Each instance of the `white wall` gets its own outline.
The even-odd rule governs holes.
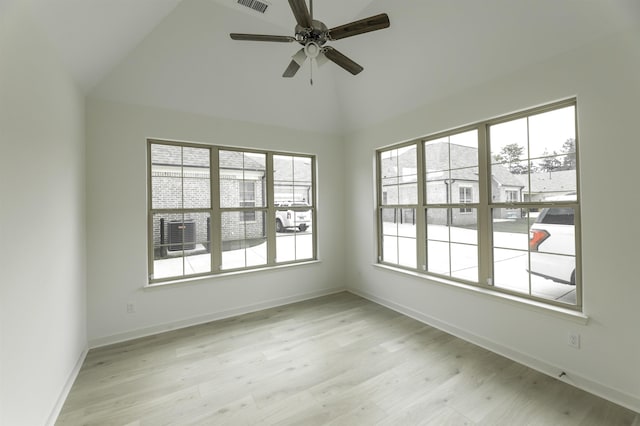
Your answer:
[[[330,136],[120,103],[91,98],[87,101],[88,293],[88,332],[90,345],[94,346],[151,333],[323,294],[344,288],[344,278],[343,147],[340,139]],[[319,263],[284,268],[271,271],[205,279],[191,283],[144,289],[147,279],[147,200],[146,141],[149,137],[317,154],[318,167],[318,219]],[[125,307],[128,302],[135,303],[136,312],[128,315]]]
[[[640,147],[638,132],[640,85],[640,31],[629,31],[598,42],[460,94],[350,135],[346,149],[349,167],[346,173],[348,210],[352,227],[347,228],[348,284],[353,290],[556,376],[562,369],[568,373],[570,382],[640,411],[640,335],[638,331],[638,304],[640,300],[638,273],[640,230],[636,222],[640,206],[638,194]],[[536,310],[425,279],[385,270],[372,266],[376,261],[373,152],[379,147],[568,97],[577,95],[581,167],[584,311],[590,318],[586,326]],[[572,329],[582,335],[582,347],[578,350],[567,346],[567,334]]]
[[[65,390],[86,348],[85,225],[84,216],[84,106],[83,98],[34,20],[26,1],[3,3],[0,19],[0,322],[0,424],[9,426],[40,425],[55,417]]]

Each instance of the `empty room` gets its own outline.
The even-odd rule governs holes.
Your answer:
[[[637,165],[640,86],[640,3],[636,0],[407,0],[0,0],[0,426],[88,425],[640,425],[640,288],[637,270],[640,237]]]

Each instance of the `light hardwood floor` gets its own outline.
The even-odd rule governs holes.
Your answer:
[[[348,293],[334,295],[153,336],[90,351],[56,424],[61,425],[357,425],[626,425],[638,424],[637,414],[376,304]]]

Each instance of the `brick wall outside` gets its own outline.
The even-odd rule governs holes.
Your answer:
[[[181,208],[184,190],[184,208],[210,208],[209,194],[210,190],[210,182],[207,172],[185,172],[182,180],[180,172],[158,171],[152,173],[153,208]],[[263,237],[265,233],[264,213],[256,212],[255,220],[244,222],[244,212],[227,212],[222,215],[221,234],[222,242],[243,239],[253,239]],[[240,186],[243,181],[237,179],[233,176],[223,176],[220,181],[221,198],[220,202],[222,207],[240,207]],[[192,213],[185,216],[185,220],[194,220],[196,228],[196,242],[201,243],[207,242],[207,227],[206,220],[209,216],[208,213]],[[160,219],[165,218],[165,243],[167,242],[169,221],[182,220],[182,215],[174,214],[155,214],[154,219],[153,234],[154,246],[160,245]],[[264,193],[263,182],[259,180],[251,180],[254,185],[255,201],[256,208],[263,205]]]
[[[188,147],[158,143],[152,143],[151,148],[152,178],[152,209],[210,208],[210,152],[208,148]],[[220,204],[221,208],[260,207],[266,206],[265,165],[259,155],[230,150],[219,150],[220,170],[220,188],[214,188],[214,196],[220,196]],[[309,201],[311,197],[311,167],[308,158],[289,156],[274,156],[276,185],[275,196],[288,200],[292,199]],[[211,235],[212,239],[221,238],[223,249],[241,245],[243,241],[260,240],[266,236],[265,212],[255,210],[255,215],[246,216],[243,211],[227,211],[222,214],[220,227],[221,235]],[[153,241],[155,248],[161,245],[161,230],[160,219],[164,219],[165,244],[168,243],[169,221],[194,221],[196,229],[196,243],[204,245],[207,241],[207,222],[209,212],[184,214],[155,214],[153,220]],[[254,200],[241,200],[245,182],[253,182]],[[211,224],[211,231],[219,229],[216,224]]]

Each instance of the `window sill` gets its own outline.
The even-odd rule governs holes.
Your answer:
[[[205,275],[159,282],[153,283],[148,283],[143,287],[145,290],[168,287],[177,285],[196,284],[206,280],[225,278],[248,274],[259,272],[261,273],[297,267],[301,267],[321,263],[320,259],[307,261],[270,266],[241,270],[236,270],[214,274]]]
[[[546,304],[545,303],[491,290],[437,277],[427,275],[417,272],[382,264],[374,263],[372,266],[385,270],[396,272],[426,280],[437,284],[460,288],[487,297],[509,304],[519,306],[535,312],[547,314],[584,325],[588,324],[589,318],[586,314],[567,308]]]

